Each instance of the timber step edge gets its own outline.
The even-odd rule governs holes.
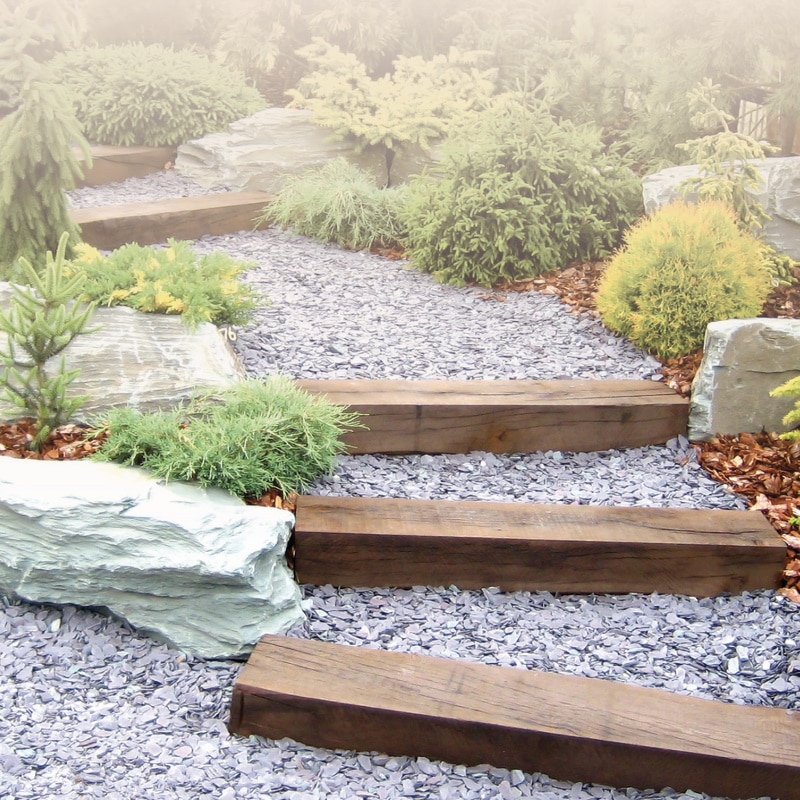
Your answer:
[[[573,593],[662,593],[707,596],[777,587],[785,561],[785,544],[760,512],[577,505],[306,496],[298,497],[294,535],[294,570],[299,583],[355,587],[456,586],[464,590],[496,586],[508,591],[543,591]]]
[[[168,163],[174,162],[177,154],[177,148],[173,146],[163,147],[94,145],[90,147],[92,163],[91,167],[85,167],[82,151],[76,150],[84,175],[77,185],[82,186],[93,186],[122,181],[128,178],[142,176],[163,170]]]
[[[76,209],[71,210],[72,219],[80,226],[82,239],[99,249],[112,249],[131,242],[146,245],[164,242],[169,238],[193,240],[205,235],[217,235],[255,229],[255,219],[273,198],[271,194],[255,191],[241,192],[226,192],[192,197],[172,198],[154,201]]]
[[[300,387],[365,415],[366,428],[349,431],[342,439],[352,453],[466,453],[474,451],[501,453],[558,450],[581,452],[661,444],[687,431],[688,401],[660,382],[644,380],[298,380]]]
[[[312,746],[425,757],[457,764],[484,764],[544,773],[558,779],[629,787],[702,791],[730,798],[770,797],[785,800],[800,800],[800,714],[788,710],[735,705],[604,680],[554,674],[268,635],[259,641],[234,686],[229,732],[277,739],[288,737]]]

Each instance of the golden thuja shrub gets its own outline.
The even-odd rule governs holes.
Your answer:
[[[677,202],[664,207],[635,225],[626,233],[623,246],[611,260],[598,288],[597,307],[605,324],[637,345],[664,359],[684,355],[702,346],[707,324],[716,320],[753,317],[760,313],[771,286],[771,276],[762,243],[738,227],[733,211],[723,202],[709,201],[694,205]]]

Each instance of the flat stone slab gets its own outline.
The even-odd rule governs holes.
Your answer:
[[[202,322],[193,332],[177,315],[145,314],[126,307],[97,308],[89,325],[101,325],[98,331],[76,337],[64,351],[67,367],[80,369],[80,374],[69,389],[70,396],[88,395],[90,399],[78,413],[79,420],[118,406],[128,405],[144,410],[167,409],[188,398],[200,387],[225,388],[245,376],[244,372],[233,350],[215,325]],[[5,420],[23,416],[18,409],[3,404],[0,413]],[[12,292],[8,284],[0,284],[0,305],[6,308]],[[56,357],[52,368],[56,368],[60,357]]]
[[[374,176],[381,186],[386,180],[386,168],[383,156],[374,152],[356,153],[351,142],[333,140],[330,131],[312,122],[313,113],[307,109],[269,108],[231,124],[227,131],[213,133],[179,146],[175,167],[178,174],[190,178],[205,187],[228,187],[237,190],[260,190],[272,193],[279,191],[287,176],[301,174],[338,157],[346,158]],[[415,154],[400,154],[392,165],[393,182],[398,183],[421,171],[435,158],[420,151]]]
[[[769,397],[771,391],[800,373],[800,320],[758,318],[754,319],[717,321],[708,325],[705,339],[703,360],[693,382],[689,416],[689,439],[707,440],[718,434],[758,433],[763,430],[783,432],[787,429],[781,420],[793,408],[797,398]]]
[[[181,483],[164,484],[140,470],[91,461],[51,462],[1,457],[0,462],[0,590],[28,601],[104,608],[138,628],[187,652],[207,658],[230,658],[247,653],[262,634],[284,632],[302,617],[299,592],[284,557],[294,518],[288,511],[247,505],[227,492]]]

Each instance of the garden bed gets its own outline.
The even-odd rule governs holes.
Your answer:
[[[8,793],[22,797],[69,791],[76,780],[143,797],[163,796],[165,790],[197,796],[211,785],[222,798],[259,793],[290,797],[307,795],[395,797],[415,792],[470,799],[485,796],[611,799],[619,793],[607,787],[561,782],[513,770],[460,767],[426,760],[315,749],[285,741],[229,739],[223,722],[236,666],[189,660],[89,611],[38,609],[10,604],[0,622],[9,632],[0,661],[16,692],[2,714],[10,731],[4,740]],[[305,587],[310,616],[291,633],[299,637],[621,681],[731,702],[791,708],[800,704],[800,679],[795,655],[800,629],[797,607],[768,591],[700,600],[673,595],[577,596],[419,587],[402,591]],[[442,286],[397,262],[317,244],[274,231],[204,238],[195,244],[203,251],[218,248],[257,264],[246,278],[273,299],[250,326],[237,330],[236,347],[252,376],[280,370],[299,378],[658,378],[659,365],[588,318],[570,317],[555,300],[536,293],[498,293]],[[510,456],[489,454],[343,457],[333,476],[316,482],[315,494],[702,508],[744,508],[745,501],[705,475],[687,441],[675,438],[669,445],[578,454],[558,451]],[[48,724],[31,726],[24,699],[35,703]],[[678,798],[677,793],[630,791],[626,797]],[[69,671],[78,658],[85,660],[82,672]]]

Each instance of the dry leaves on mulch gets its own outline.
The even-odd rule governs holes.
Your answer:
[[[800,538],[790,519],[800,514],[800,444],[783,440],[775,433],[743,434],[718,436],[709,442],[695,443],[699,463],[716,479],[728,485],[736,492],[748,498],[751,508],[760,510],[782,536],[788,547],[788,562],[783,576],[785,585],[780,591],[793,600],[800,601]]]
[[[34,419],[23,419],[12,423],[0,425],[0,455],[8,457],[41,460],[73,460],[83,458],[97,451],[106,437],[104,433],[92,438],[87,438],[88,428],[79,425],[69,424],[58,427],[50,435],[39,452],[29,450],[30,441],[33,441],[36,429]]]

